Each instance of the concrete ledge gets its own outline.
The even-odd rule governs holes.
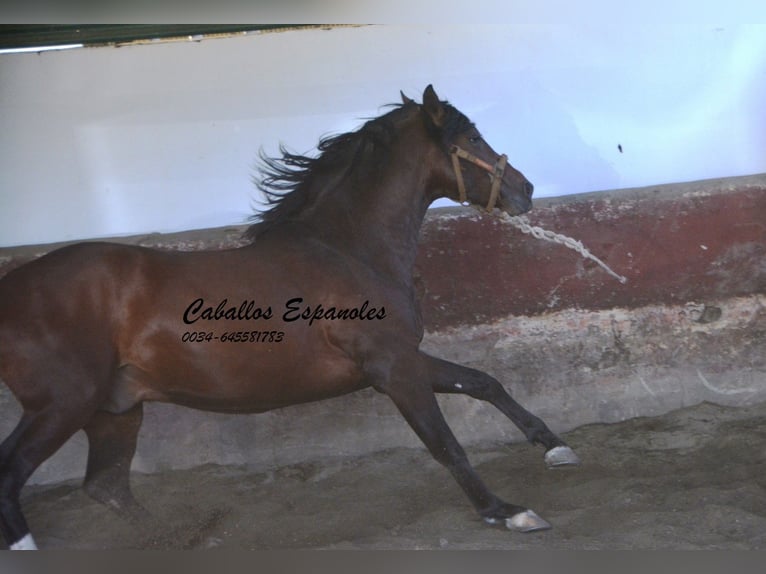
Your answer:
[[[417,270],[423,285],[423,308],[428,332],[422,347],[430,353],[484,370],[499,378],[520,402],[562,432],[586,423],[616,421],[640,415],[652,415],[705,401],[744,406],[766,398],[766,175],[538,200],[532,222],[578,239],[630,281],[623,286],[569,249],[525,236],[499,220],[464,209],[433,210],[424,226]],[[420,446],[417,440],[387,399],[369,390],[337,399],[251,416],[216,415],[160,404],[148,404],[134,469],[145,472],[193,466],[209,462],[265,468],[327,456],[354,455],[397,446]],[[521,434],[493,408],[462,396],[439,398],[454,430],[463,443],[521,440]],[[117,241],[174,249],[216,249],[240,243],[241,226],[176,234],[122,238]],[[32,482],[48,482],[84,475],[86,440],[81,432],[36,472]],[[0,249],[0,274],[47,251],[55,245]],[[5,386],[0,386],[0,437],[8,434],[18,419],[19,407]]]

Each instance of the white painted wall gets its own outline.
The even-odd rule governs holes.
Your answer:
[[[391,25],[275,33],[237,38],[116,48],[95,48],[54,53],[0,55],[0,245],[14,245],[160,231],[171,231],[243,223],[258,196],[250,181],[259,147],[274,155],[280,141],[298,153],[312,150],[321,135],[354,129],[364,118],[384,113],[383,104],[398,101],[399,88],[418,100],[428,82],[475,121],[490,143],[530,178],[541,196],[766,172],[766,27],[762,25],[652,25],[589,25],[585,16],[581,22],[507,25]]]

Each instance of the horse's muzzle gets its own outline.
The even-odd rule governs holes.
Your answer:
[[[520,191],[515,192],[503,196],[501,200],[501,207],[510,215],[522,215],[532,209],[532,197],[534,190],[534,185],[524,178]]]

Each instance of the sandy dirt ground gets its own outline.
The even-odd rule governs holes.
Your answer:
[[[31,528],[41,548],[120,549],[151,548],[316,549],[766,549],[766,403],[743,408],[726,408],[706,403],[654,418],[640,418],[612,425],[588,425],[563,436],[584,460],[581,467],[555,470],[545,469],[542,450],[526,444],[490,445],[466,449],[480,474],[496,493],[507,500],[530,507],[554,525],[552,530],[524,535],[482,523],[449,475],[422,449],[396,449],[359,458],[326,460],[259,472],[237,467],[209,466],[149,475],[133,474],[135,495],[156,519],[150,524],[130,525],[85,495],[76,482],[27,488],[23,499]]]

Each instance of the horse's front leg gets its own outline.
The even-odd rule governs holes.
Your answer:
[[[388,395],[436,460],[447,468],[484,520],[491,524],[505,524],[509,529],[525,532],[548,529],[551,525],[529,509],[502,501],[490,491],[470,464],[465,453],[447,424],[439,407],[431,384],[432,374],[430,366],[424,355],[418,354],[413,359],[397,361],[395,365],[386,365],[384,376],[376,377],[375,389]]]
[[[433,374],[432,389],[438,393],[465,394],[477,399],[489,402],[509,418],[524,434],[531,443],[543,445],[546,450],[544,459],[549,468],[580,464],[579,458],[570,447],[550,430],[542,420],[525,409],[512,398],[499,381],[483,372],[454,363],[428,356]]]

